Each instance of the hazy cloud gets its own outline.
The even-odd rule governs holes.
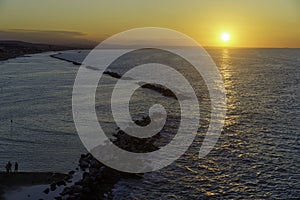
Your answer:
[[[85,46],[94,46],[97,42],[85,39],[84,40],[85,33],[75,31],[55,30],[37,30],[17,29],[12,29],[8,30],[0,30],[0,40],[17,40],[36,43],[43,43],[50,44],[65,45],[80,46],[78,45]]]

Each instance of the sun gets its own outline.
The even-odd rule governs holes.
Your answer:
[[[230,41],[231,37],[229,33],[224,32],[224,33],[221,34],[221,39],[223,42],[227,42]]]

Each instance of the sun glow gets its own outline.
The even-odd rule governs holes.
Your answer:
[[[230,41],[231,37],[229,33],[224,32],[224,33],[221,34],[221,39],[223,42],[227,42]]]

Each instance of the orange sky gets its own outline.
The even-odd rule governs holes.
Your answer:
[[[188,35],[196,40],[204,46],[223,46],[226,44],[220,40],[220,34],[225,31],[231,34],[231,40],[225,45],[237,47],[300,47],[300,0],[184,0],[88,0],[25,0],[0,0],[0,39],[13,39],[37,42],[72,43],[77,42],[88,43],[88,40],[100,41],[116,33],[133,28],[149,26],[154,26],[174,29]]]

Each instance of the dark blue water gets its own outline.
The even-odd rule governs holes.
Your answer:
[[[121,180],[115,187],[113,191],[115,199],[191,199],[214,198],[279,198],[284,199],[299,198],[300,188],[300,143],[299,139],[300,127],[300,49],[221,49],[209,51],[222,73],[225,83],[228,107],[224,130],[216,146],[208,156],[202,159],[198,159],[198,152],[204,135],[200,132],[193,145],[181,158],[171,165],[159,171],[145,174],[143,179],[137,180]],[[70,63],[50,58],[48,53],[15,59],[0,63],[0,160],[3,166],[8,160],[18,160],[21,164],[21,169],[43,171],[67,171],[75,167],[80,153],[85,151],[76,133],[72,119],[71,102],[72,87],[78,67]],[[14,119],[11,127],[9,119]]]
[[[29,57],[22,57],[6,61],[0,63],[0,68],[1,72],[0,79],[0,160],[4,170],[5,163],[9,161],[18,161],[20,165],[20,170],[31,171],[66,171],[75,167],[78,161],[78,157],[84,150],[76,133],[72,118],[72,110],[71,100],[72,94],[72,87],[77,70],[72,64],[51,58],[48,54],[42,54]],[[9,122],[12,118],[13,123]]]

